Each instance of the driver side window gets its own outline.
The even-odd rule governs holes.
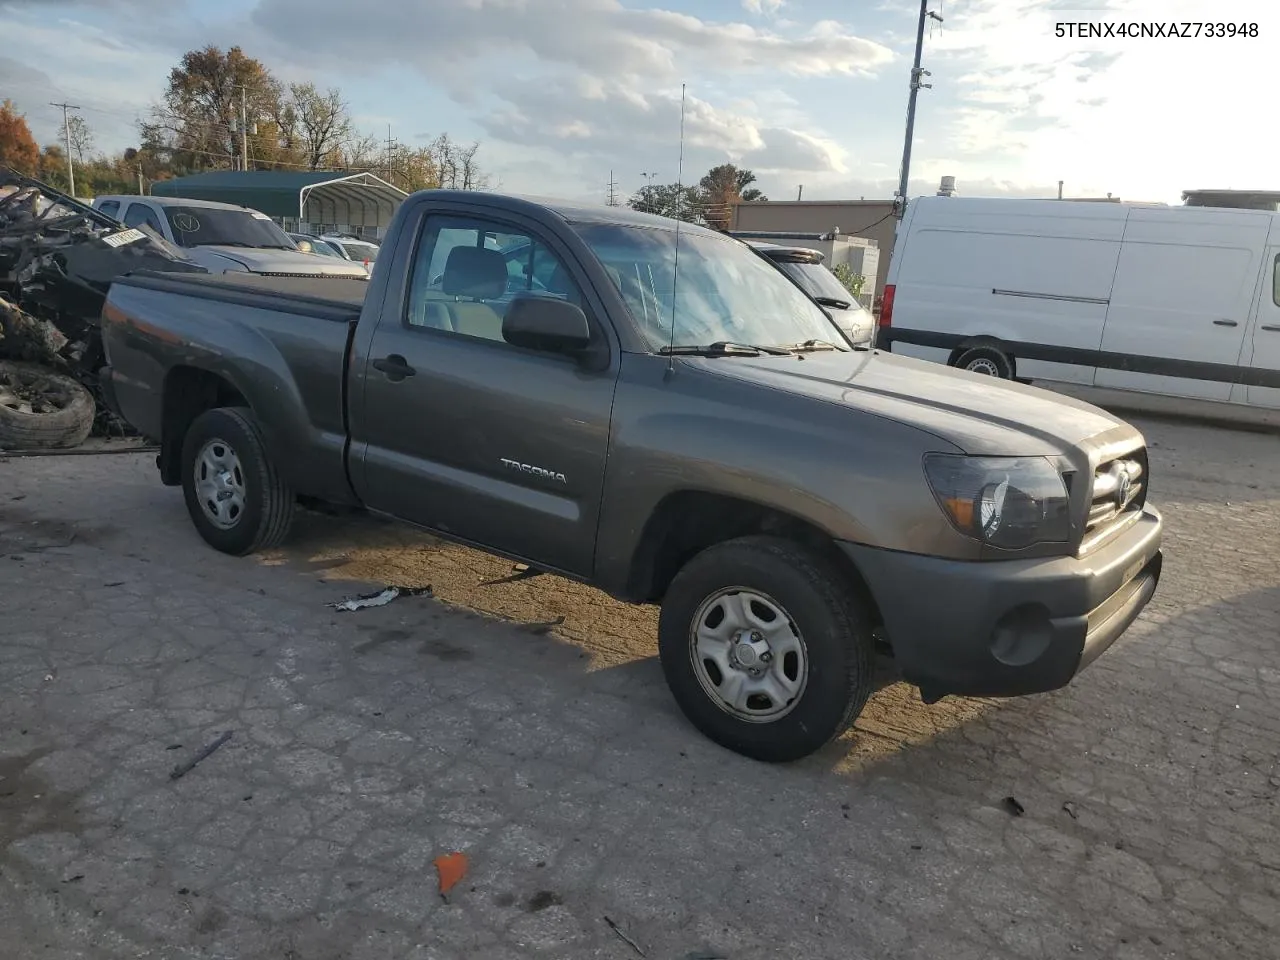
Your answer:
[[[411,278],[406,323],[412,327],[425,327],[488,340],[503,341],[503,319],[514,298],[522,294],[551,296],[583,306],[581,291],[557,256],[541,241],[527,233],[476,217],[428,216],[421,233]]]
[[[157,216],[151,208],[145,204],[135,202],[130,205],[126,213],[124,220],[125,225],[131,227],[146,226],[152,229],[159,237],[164,235]]]

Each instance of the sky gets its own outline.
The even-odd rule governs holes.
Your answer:
[[[456,140],[480,142],[479,161],[502,191],[604,201],[612,176],[621,199],[647,182],[694,181],[717,162],[749,167],[770,199],[828,199],[889,198],[897,189],[919,3],[914,0],[350,0],[0,0],[0,98],[13,98],[42,144],[60,137],[61,101],[77,104],[103,150],[137,145],[137,118],[161,97],[168,71],[189,48],[238,45],[282,79],[340,88],[361,128],[414,146],[446,131]],[[955,176],[962,196],[1056,196],[1060,179],[1065,194],[1177,203],[1182,190],[1195,188],[1280,189],[1272,59],[1280,52],[1280,3],[1268,0],[929,0],[944,22],[930,22],[922,52],[931,88],[919,92],[909,195],[935,192],[941,175]],[[1256,37],[1057,37],[1056,23],[1123,23],[1229,24]]]

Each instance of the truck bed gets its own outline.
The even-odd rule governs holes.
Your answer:
[[[242,273],[210,274],[172,274],[153,272],[140,272],[120,278],[115,282],[161,291],[312,317],[349,324],[358,320],[369,286],[368,281],[348,278],[273,276]]]

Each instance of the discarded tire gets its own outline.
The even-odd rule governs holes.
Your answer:
[[[73,448],[83,443],[92,430],[95,414],[95,403],[91,394],[73,378],[35,365],[0,361],[0,449],[16,450]]]

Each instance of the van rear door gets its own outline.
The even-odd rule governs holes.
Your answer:
[[[1131,208],[1106,320],[1095,386],[1219,401],[1228,401],[1236,382],[1271,214],[1183,207],[1179,208]]]
[[[1242,371],[1242,377],[1246,385],[1246,398],[1249,405],[1280,410],[1280,219],[1273,229],[1272,245],[1267,250],[1263,268],[1262,287],[1256,319],[1252,332],[1251,350],[1246,350],[1249,356],[1248,363]]]

